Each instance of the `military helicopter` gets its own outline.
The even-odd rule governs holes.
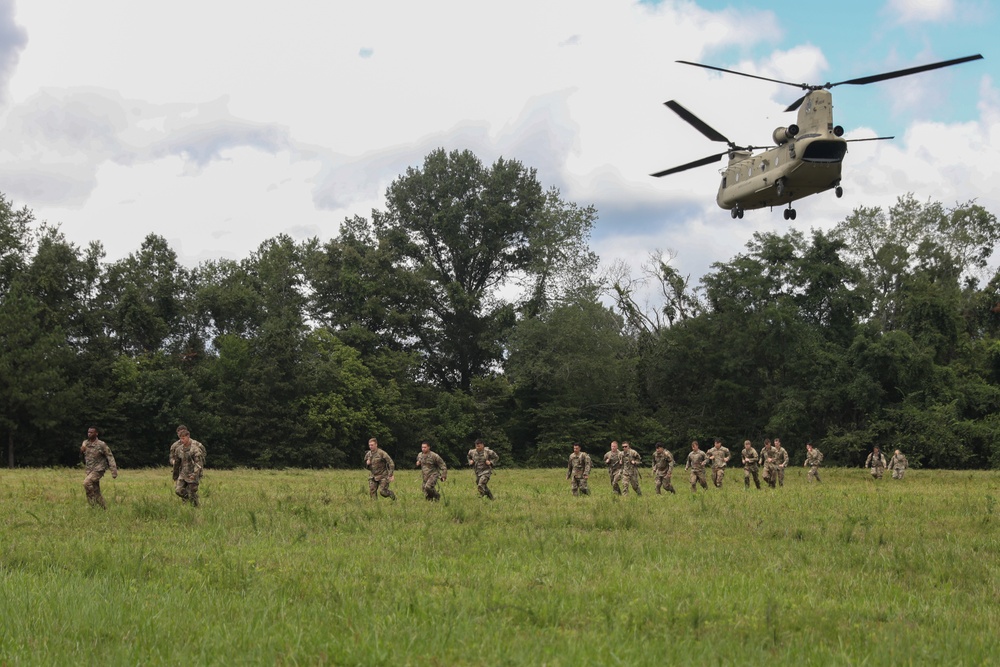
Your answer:
[[[709,139],[729,145],[726,151],[652,174],[661,177],[716,162],[720,157],[728,155],[730,161],[722,171],[722,178],[717,197],[718,206],[729,211],[733,219],[743,218],[745,210],[788,205],[783,214],[786,220],[794,220],[797,214],[791,203],[807,196],[833,189],[839,199],[843,194],[841,183],[842,163],[849,142],[893,139],[888,137],[849,140],[842,138],[844,128],[834,124],[831,88],[841,85],[863,85],[951,66],[984,58],[978,54],[881,74],[820,85],[798,84],[682,60],[678,63],[800,88],[807,92],[787,107],[786,112],[798,110],[797,123],[776,129],[771,136],[775,146],[739,146],[672,99],[664,104]],[[754,154],[760,148],[763,152]]]

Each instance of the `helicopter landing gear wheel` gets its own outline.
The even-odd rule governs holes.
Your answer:
[[[841,198],[843,195],[843,190],[842,186],[837,185],[835,189],[835,194],[837,198]]]
[[[737,218],[739,219],[743,219],[744,215],[744,213],[743,209],[739,209],[737,213]]]
[[[783,216],[785,220],[796,220],[796,211],[792,208],[788,208],[783,211]]]
[[[736,218],[737,220],[738,213],[738,209],[734,208],[730,210],[731,218],[735,220]]]
[[[737,206],[730,210],[731,218],[734,219],[742,219],[744,216],[744,212],[742,208]]]

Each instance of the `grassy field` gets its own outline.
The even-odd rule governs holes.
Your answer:
[[[643,497],[613,498],[603,469],[593,474],[591,497],[573,498],[561,470],[498,470],[492,481],[496,503],[478,499],[471,471],[454,471],[437,505],[422,500],[417,470],[397,473],[398,502],[368,500],[365,471],[207,471],[202,486],[203,507],[194,510],[174,498],[168,470],[130,470],[102,483],[109,511],[88,508],[81,469],[0,471],[0,665],[156,664],[375,665],[913,664],[996,665],[1000,622],[1000,472],[911,471],[907,480],[872,482],[865,471],[824,469],[822,486],[807,486],[803,470],[791,470],[784,489],[745,492],[740,469],[730,469],[725,488],[692,495],[680,475],[677,496],[654,496],[647,471]]]

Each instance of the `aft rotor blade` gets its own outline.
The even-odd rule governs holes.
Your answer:
[[[795,87],[806,89],[810,88],[809,84],[794,83],[746,73],[693,62],[681,60],[675,62],[703,68],[742,76]]]
[[[880,140],[891,140],[895,138],[894,136],[886,136],[884,137],[863,138],[851,139],[847,139],[844,141],[851,142],[873,141]]]
[[[687,122],[698,130],[709,139],[713,141],[723,142],[732,145],[730,140],[713,128],[675,101],[672,100],[664,103],[669,108]]]
[[[862,85],[910,75],[936,69],[960,64],[984,58],[981,54],[976,54],[969,56],[905,69],[882,74],[852,79],[830,84],[826,84],[825,88],[830,88],[834,86],[846,84],[857,85]]]
[[[654,177],[660,177],[688,170],[693,168],[710,164],[719,160],[719,158],[728,154],[728,151],[710,156],[682,165],[651,174]]]

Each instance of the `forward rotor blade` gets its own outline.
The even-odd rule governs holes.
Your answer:
[[[722,142],[732,145],[731,141],[685,108],[672,99],[664,104],[709,139],[713,141]]]
[[[969,56],[905,69],[882,74],[852,79],[825,85],[826,89],[834,86],[846,84],[857,85],[862,85],[910,75],[936,69],[960,64],[984,58],[981,54],[976,54]]]
[[[808,84],[794,83],[746,73],[688,61],[680,60],[675,62],[703,68],[742,76],[795,87],[806,89],[810,87]]]
[[[785,112],[790,112],[794,111],[798,109],[809,94],[810,93],[806,93],[806,94],[799,98],[785,109]]]
[[[847,142],[861,142],[866,141],[887,140],[891,140],[895,138],[894,136],[883,136],[885,137],[862,138],[854,139],[850,139],[844,140]]]
[[[651,174],[654,177],[660,177],[688,170],[693,168],[710,164],[719,160],[720,157],[727,155],[729,151],[728,151],[710,156],[682,165]]]

